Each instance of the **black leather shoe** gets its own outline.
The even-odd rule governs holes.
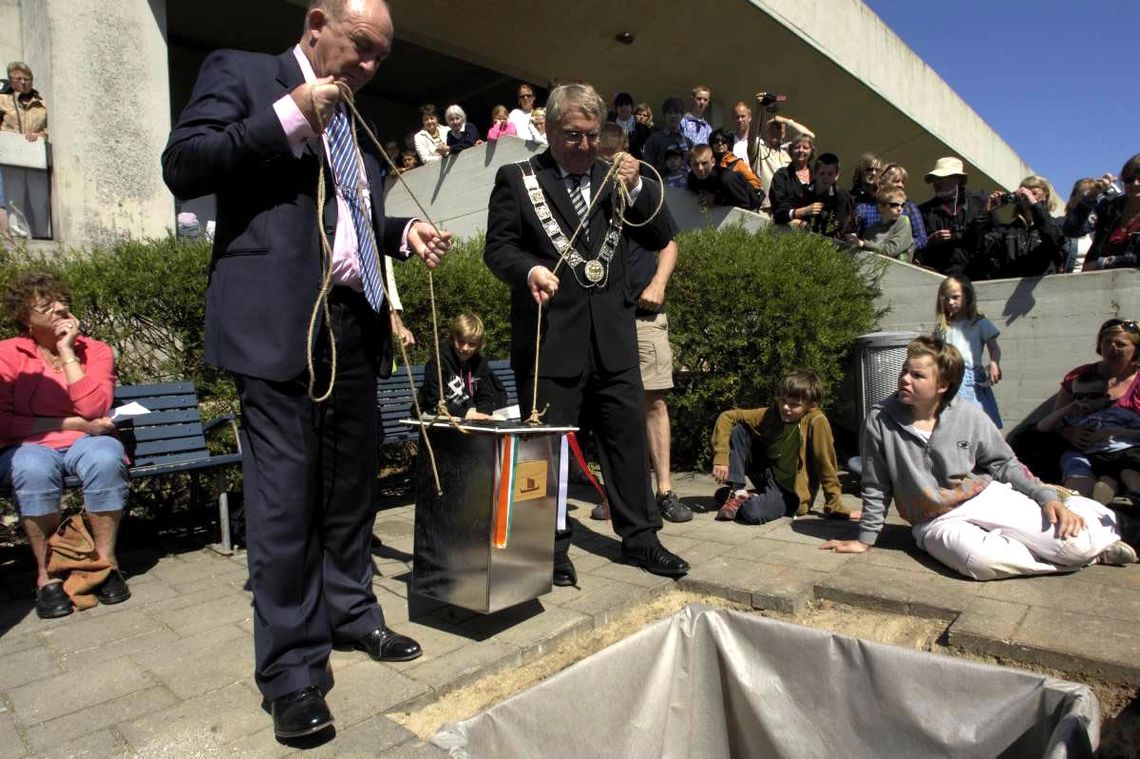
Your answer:
[[[413,660],[422,656],[422,648],[417,642],[409,637],[395,633],[386,627],[381,627],[360,638],[355,639],[338,641],[338,646],[350,648],[366,652],[374,660],[384,662],[400,662]]]
[[[552,581],[554,586],[565,587],[577,585],[577,574],[574,566],[568,556],[556,554],[554,558],[553,573]]]
[[[113,569],[108,577],[100,588],[97,593],[97,597],[100,603],[108,605],[112,605],[120,603],[130,598],[131,592],[119,570]]]
[[[36,592],[35,610],[38,616],[43,619],[59,618],[71,614],[74,610],[70,598],[64,590],[61,582],[53,582],[39,588]]]
[[[333,718],[319,688],[315,686],[310,686],[272,700],[271,707],[275,735],[279,738],[296,738],[320,731],[333,723]]]
[[[640,567],[653,574],[668,577],[681,577],[689,571],[690,567],[686,561],[671,552],[659,543],[655,543],[647,548],[627,550],[623,547],[623,557],[626,562]]]

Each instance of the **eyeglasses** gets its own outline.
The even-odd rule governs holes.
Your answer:
[[[900,209],[904,207],[906,203],[900,202],[887,202],[885,203],[880,203],[881,206],[887,207],[895,209]]]
[[[586,132],[578,130],[568,130],[562,133],[566,144],[578,145],[584,137],[590,144],[596,144],[600,137],[600,132]]]
[[[58,299],[54,300],[47,300],[37,303],[31,304],[30,309],[40,315],[49,316],[56,310],[58,306],[62,306],[64,310],[70,310],[70,305],[67,301]]]
[[[1140,334],[1140,326],[1133,320],[1110,319],[1102,325],[1100,331],[1102,334],[1110,329],[1119,328],[1133,334]]]

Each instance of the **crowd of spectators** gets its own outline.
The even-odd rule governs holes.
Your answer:
[[[786,98],[767,92],[756,93],[753,105],[741,99],[733,105],[728,125],[712,123],[712,88],[702,84],[693,87],[688,98],[666,97],[655,120],[654,108],[625,91],[615,94],[608,120],[625,132],[629,153],[653,167],[665,185],[693,193],[702,207],[733,206],[768,215],[775,224],[829,237],[853,249],[869,250],[947,274],[978,280],[1137,266],[1140,260],[1140,155],[1129,160],[1117,177],[1084,178],[1075,183],[1062,216],[1052,216],[1054,197],[1048,180],[1039,176],[1027,176],[1015,191],[980,192],[967,187],[968,175],[962,158],[942,156],[923,177],[930,190],[928,198],[907,196],[908,169],[870,152],[862,154],[850,171],[849,189],[845,189],[838,155],[817,148],[817,136],[810,128],[779,111]],[[435,105],[422,106],[422,127],[406,150],[393,149],[394,163],[401,171],[438,160],[472,146],[511,135],[540,145],[546,142],[545,117],[532,86],[523,82],[516,90],[517,106],[494,105],[488,130],[482,135],[457,103],[446,107],[446,124],[440,124]]]

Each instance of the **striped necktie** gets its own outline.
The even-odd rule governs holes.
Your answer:
[[[360,274],[366,299],[375,311],[379,312],[384,301],[384,291],[380,275],[376,240],[368,209],[365,203],[365,188],[359,178],[360,157],[352,140],[348,119],[343,110],[338,109],[327,129],[333,170],[337,185],[343,193],[350,211],[357,241]]]
[[[566,179],[570,182],[569,189],[569,194],[574,207],[580,221],[585,221],[587,212],[587,204],[581,190],[581,184],[589,179],[586,174],[569,174]],[[580,235],[583,240],[589,242],[589,233],[588,224],[583,224]]]

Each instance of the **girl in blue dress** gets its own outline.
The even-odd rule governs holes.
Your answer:
[[[1000,331],[985,315],[977,312],[974,287],[967,277],[952,275],[946,278],[939,287],[937,302],[937,320],[934,336],[956,347],[965,361],[965,370],[958,396],[972,401],[982,408],[999,429],[1003,426],[992,387],[1002,379],[1000,364],[1001,353],[997,341]],[[983,348],[988,351],[989,365],[983,363]]]

